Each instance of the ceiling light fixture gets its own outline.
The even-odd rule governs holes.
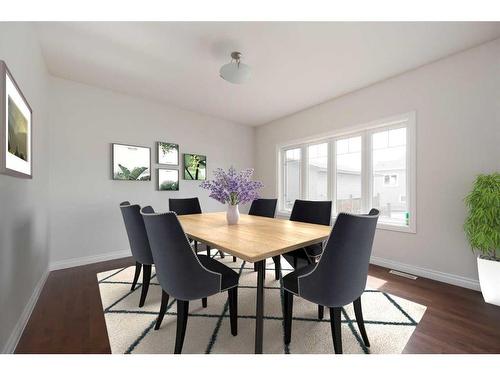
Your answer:
[[[219,71],[221,78],[231,83],[240,84],[246,82],[250,76],[251,70],[249,66],[240,62],[241,57],[242,53],[235,51],[231,53],[231,62],[222,66]]]

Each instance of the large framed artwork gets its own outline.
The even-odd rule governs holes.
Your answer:
[[[184,154],[184,179],[189,180],[206,180],[206,156],[202,155],[192,154]]]
[[[112,178],[116,180],[151,181],[151,148],[147,147],[122,144],[112,143]]]
[[[170,169],[158,168],[158,191],[179,191],[179,171],[176,169]]]
[[[0,173],[17,177],[32,178],[32,111],[27,101],[6,65],[4,61],[0,60],[0,124],[1,128],[0,133]]]
[[[157,160],[158,164],[173,165],[179,165],[179,148],[178,144],[165,142],[157,142]]]

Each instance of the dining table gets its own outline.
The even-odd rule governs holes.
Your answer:
[[[271,218],[242,214],[237,224],[228,225],[225,212],[213,212],[197,214],[183,215],[178,217],[185,232],[188,237],[256,265],[257,274],[256,305],[255,348],[256,355],[262,353],[263,343],[264,299],[265,264],[268,258],[277,257],[288,252],[324,241],[329,237],[331,230],[330,226],[293,221],[279,218]]]

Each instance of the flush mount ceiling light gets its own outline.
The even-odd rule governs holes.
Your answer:
[[[235,51],[231,53],[231,62],[222,66],[219,72],[221,77],[225,80],[231,83],[238,84],[244,83],[250,76],[250,71],[251,71],[249,66],[240,62],[241,56],[240,52]]]

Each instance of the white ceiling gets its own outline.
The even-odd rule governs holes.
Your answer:
[[[236,22],[121,22],[94,22],[66,23],[48,22],[38,24],[41,45],[50,73],[56,76],[132,95],[163,102],[182,108],[249,125],[260,125],[417,67],[493,39],[500,37],[500,23],[452,22],[391,23],[387,22],[374,23]],[[243,53],[242,61],[252,67],[252,79],[244,85],[233,85],[221,79],[218,74],[219,67],[230,60],[229,55],[234,49]]]

